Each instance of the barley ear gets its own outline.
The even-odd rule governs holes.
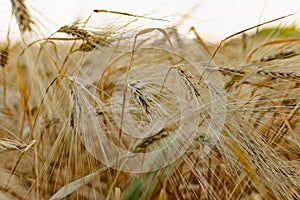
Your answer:
[[[27,31],[32,31],[32,29],[31,25],[34,24],[33,20],[27,7],[24,2],[24,0],[11,0],[12,7],[12,11],[14,15],[21,33],[23,33]]]

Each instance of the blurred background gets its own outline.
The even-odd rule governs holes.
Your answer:
[[[34,17],[41,21],[41,24],[48,28],[50,32],[56,31],[60,27],[64,25],[69,24],[76,20],[86,19],[94,9],[102,9],[125,12],[141,15],[166,19],[170,22],[151,21],[151,26],[167,27],[176,26],[181,32],[187,32],[190,27],[194,26],[202,37],[207,40],[213,42],[219,41],[229,35],[262,22],[277,18],[288,14],[295,13],[295,15],[271,24],[268,26],[296,24],[299,28],[300,24],[300,1],[298,0],[200,0],[168,0],[164,1],[156,0],[149,0],[145,1],[135,0],[74,0],[70,1],[64,0],[53,0],[49,1],[39,0],[24,0],[32,11]],[[0,16],[1,20],[0,27],[0,32],[2,39],[7,31],[8,23],[13,31],[15,27],[11,24],[15,24],[11,18],[11,6],[9,0],[5,0],[0,3]],[[100,14],[103,15],[112,15],[110,14]]]

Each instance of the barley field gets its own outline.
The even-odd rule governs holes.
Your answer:
[[[8,28],[6,39],[0,42],[0,199],[105,199],[110,200],[153,199],[157,200],[178,199],[244,199],[251,200],[274,199],[300,199],[300,30],[296,25],[280,26],[270,26],[273,21],[284,20],[287,16],[277,18],[231,35],[220,43],[207,42],[193,27],[183,33],[177,30],[176,25],[161,27],[140,26],[141,22],[167,21],[150,15],[143,16],[117,11],[95,9],[88,18],[64,25],[46,37],[41,22],[23,0],[10,0],[13,10],[12,16],[17,24],[19,37],[13,37],[13,31]],[[103,14],[121,22],[106,26],[100,26]]]

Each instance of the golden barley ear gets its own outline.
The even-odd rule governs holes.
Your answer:
[[[11,0],[12,7],[12,11],[15,17],[19,28],[21,32],[22,33],[28,31],[30,32],[32,29],[31,25],[34,24],[34,23],[31,16],[29,11],[27,7],[24,2],[24,0]]]
[[[77,25],[70,25],[72,26],[64,25],[66,26],[62,26],[57,32],[65,33],[75,38],[77,38],[83,40],[83,41],[88,39],[92,37],[92,36],[88,31],[78,27]]]
[[[105,43],[108,38],[109,37],[104,34],[101,35],[101,36],[94,34],[93,33],[89,31],[79,27],[75,24],[74,24],[70,26],[67,25],[63,26],[57,30],[57,32],[64,33],[73,37],[75,41],[76,40],[80,40],[83,42],[82,43],[79,48],[74,51],[81,51],[86,52],[91,51],[97,47],[97,45],[105,45]]]
[[[6,65],[7,67],[9,55],[9,45],[6,45],[6,46],[0,49],[0,66],[4,68]]]

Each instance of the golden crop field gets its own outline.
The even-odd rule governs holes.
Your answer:
[[[44,37],[43,28],[37,17],[32,17],[30,9],[23,0],[11,0],[13,12],[21,36],[17,39],[12,38],[10,30],[6,33],[6,40],[0,42],[0,199],[105,199],[109,200],[154,199],[160,200],[175,199],[244,199],[252,200],[271,199],[300,199],[300,30],[296,25],[269,27],[264,26],[278,20],[284,20],[284,17],[261,23],[226,38],[219,44],[208,43],[193,27],[184,33],[178,31],[175,25],[168,27],[150,27],[135,26],[135,22],[162,21],[166,19],[115,11],[95,9],[88,19],[80,20],[63,26],[49,36]],[[106,27],[100,27],[103,14],[121,21]]]

